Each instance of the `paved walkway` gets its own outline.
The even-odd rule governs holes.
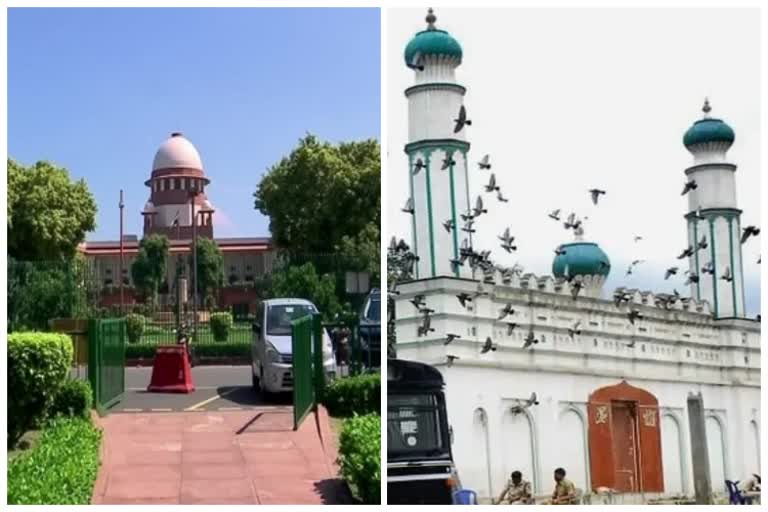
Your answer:
[[[311,415],[307,417],[298,431],[292,431],[292,408],[273,408],[263,410],[132,414],[113,414],[99,420],[103,428],[102,462],[92,502],[98,504],[318,504],[344,503],[347,499],[343,484],[336,476],[336,441],[331,432],[328,415],[322,407],[317,418]]]

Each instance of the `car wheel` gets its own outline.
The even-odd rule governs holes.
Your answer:
[[[259,379],[252,370],[252,387],[254,392],[258,392],[260,389],[260,379]]]

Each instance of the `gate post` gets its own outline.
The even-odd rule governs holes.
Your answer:
[[[325,377],[323,361],[323,332],[322,319],[320,313],[315,313],[312,317],[313,361],[314,378],[315,384],[314,402],[313,407],[317,411],[317,405],[323,398],[325,383]]]
[[[98,318],[89,320],[88,335],[88,378],[90,382],[93,394],[94,407],[98,409],[101,397],[100,386],[100,378],[101,374],[100,367],[101,360],[100,353],[100,327]]]

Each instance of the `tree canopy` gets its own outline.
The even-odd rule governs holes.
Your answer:
[[[197,241],[197,283],[198,293],[205,298],[214,296],[214,292],[222,285],[224,280],[223,255],[221,251],[214,241],[205,237],[200,237]],[[189,267],[192,268],[192,255],[190,252],[189,261]]]
[[[26,167],[8,158],[8,204],[7,209],[8,255],[19,260],[46,260],[59,261],[71,258],[75,253],[77,246],[85,240],[86,233],[95,229],[96,203],[84,180],[73,181],[66,169],[41,160],[32,166]]]
[[[152,234],[142,239],[139,245],[138,253],[131,266],[131,274],[137,290],[147,299],[154,303],[160,284],[165,282],[167,261],[170,244],[165,235]]]
[[[330,274],[319,275],[311,262],[300,266],[287,265],[276,268],[270,277],[269,297],[283,297],[301,298],[311,301],[318,309],[326,321],[330,321],[343,310],[339,303],[336,293],[334,276]]]
[[[307,254],[326,254],[351,248],[351,240],[362,236],[364,240],[379,239],[371,234],[380,229],[380,145],[374,139],[336,144],[319,141],[314,135],[306,135],[290,154],[268,170],[254,193],[256,209],[270,218],[270,229],[276,246]],[[378,247],[375,253],[378,262]]]

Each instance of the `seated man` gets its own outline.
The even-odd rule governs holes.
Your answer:
[[[508,504],[515,505],[528,504],[531,502],[532,496],[531,486],[530,482],[523,480],[521,472],[516,470],[511,473],[511,478],[499,497],[496,503],[499,504]]]
[[[560,505],[576,504],[576,490],[573,483],[565,478],[566,472],[563,468],[557,468],[554,472],[554,477],[556,484],[551,500],[549,500],[548,504]]]

